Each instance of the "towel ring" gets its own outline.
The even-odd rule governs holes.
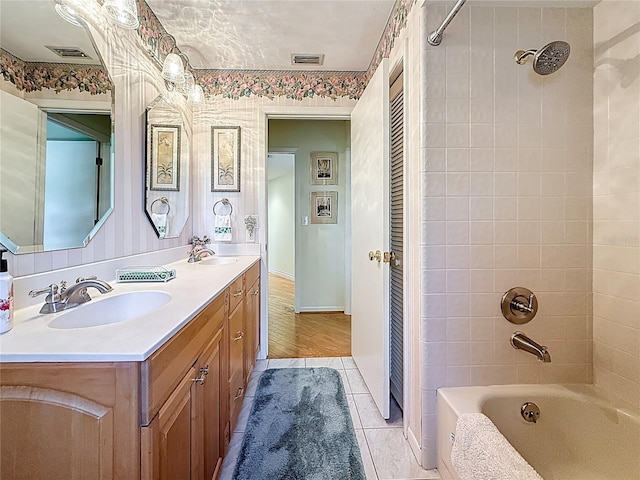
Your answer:
[[[167,206],[167,210],[165,214],[169,214],[170,210],[170,206],[169,201],[167,197],[161,197],[161,198],[154,200],[151,205],[150,209],[152,213],[154,213],[158,214],[160,212],[155,212],[154,209],[154,205],[159,202]]]
[[[229,207],[229,211],[227,215],[231,215],[233,211],[233,208],[230,202],[227,198],[222,198],[222,199],[214,203],[212,210],[215,216],[216,215],[222,214],[222,212],[218,213],[217,211],[216,213],[216,208],[220,202],[223,206],[227,206]]]

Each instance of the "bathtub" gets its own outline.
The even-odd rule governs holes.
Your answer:
[[[616,406],[592,385],[508,385],[503,386],[440,388],[437,395],[438,431],[438,469],[443,479],[458,479],[451,464],[450,456],[458,415],[463,413],[480,412],[488,416],[514,448],[528,461],[545,480],[633,480],[640,479],[640,414]],[[526,402],[534,402],[540,408],[540,416],[536,424],[524,420],[520,413],[521,405]]]

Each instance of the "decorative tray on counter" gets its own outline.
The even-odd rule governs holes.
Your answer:
[[[163,267],[157,266],[131,266],[116,270],[116,282],[121,283],[148,282],[166,282],[176,277],[176,270],[169,270]]]

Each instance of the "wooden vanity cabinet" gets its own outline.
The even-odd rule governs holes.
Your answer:
[[[255,362],[259,340],[259,261],[251,267],[144,362],[60,363],[0,363],[0,477],[14,480],[54,478],[86,480],[128,479],[157,480],[212,480],[218,477],[224,455],[240,411],[250,373]]]
[[[248,384],[259,351],[260,337],[260,264],[256,262],[245,274],[245,282],[247,286],[245,290],[245,300],[244,353],[244,378],[245,384]]]

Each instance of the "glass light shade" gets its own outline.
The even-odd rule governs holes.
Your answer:
[[[137,12],[136,0],[105,0],[102,6],[102,11],[112,23],[122,28],[129,29],[137,29],[139,26],[139,22]]]
[[[201,85],[197,84],[196,83],[194,87],[191,92],[191,93],[188,98],[188,102],[195,105],[200,104],[204,102],[204,93]]]
[[[183,62],[180,56],[174,53],[169,53],[165,59],[163,63],[163,67],[161,75],[166,80],[170,82],[178,84],[182,84],[185,79]]]
[[[73,9],[66,5],[65,5],[58,1],[56,1],[55,8],[56,11],[61,18],[75,26],[84,27],[80,20],[78,15]]]
[[[179,91],[188,97],[192,92],[195,86],[195,80],[193,75],[190,71],[186,70],[184,74],[184,82],[178,87]]]

